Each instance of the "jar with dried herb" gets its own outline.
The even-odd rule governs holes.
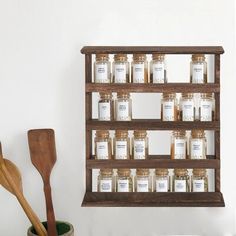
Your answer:
[[[109,59],[109,55],[107,54],[96,54],[96,59],[94,63],[94,82],[97,83],[111,83],[111,71],[110,73],[111,67]]]
[[[126,130],[116,130],[115,134],[114,143],[114,158],[117,159],[130,159],[130,140],[128,136],[128,131]]]
[[[96,131],[95,142],[95,158],[98,159],[110,159],[112,158],[112,154],[111,139],[109,135],[109,131],[105,130],[98,130]]]
[[[130,96],[130,94],[125,92],[118,92],[117,94],[117,98],[115,102],[115,119],[118,121],[130,121],[132,118],[132,102]]]
[[[191,135],[189,143],[189,151],[190,159],[206,159],[206,147],[207,147],[206,143],[206,139],[204,130],[192,130],[191,133]]]
[[[183,121],[194,121],[195,119],[195,108],[194,97],[193,93],[183,93],[181,98],[180,101],[180,120]]]
[[[208,178],[206,173],[206,169],[193,169],[192,182],[192,192],[208,192]]]
[[[148,83],[148,63],[145,54],[133,54],[132,71],[131,75],[132,83]]]
[[[116,183],[117,181],[116,187],[117,185],[116,191],[119,192],[133,192],[133,180],[131,176],[131,170],[129,169],[118,169],[117,172],[117,179]]]
[[[177,131],[173,131],[171,141],[171,159],[186,159],[187,157],[187,142],[186,131],[184,130],[175,130]]]
[[[159,168],[155,170],[155,176],[154,191],[159,192],[169,192],[170,190],[170,182],[169,173],[168,169],[161,169]]]
[[[195,83],[200,84],[207,83],[207,63],[205,60],[205,55],[201,54],[195,54],[193,55],[192,56],[192,60],[190,64],[190,81],[191,83]]]
[[[189,192],[190,190],[190,186],[188,170],[186,169],[176,169],[174,170],[173,185],[173,192]]]
[[[148,141],[147,132],[144,130],[135,130],[132,144],[132,155],[133,159],[147,159],[148,153]]]
[[[101,92],[100,95],[100,99],[98,103],[98,120],[103,121],[109,121],[113,120],[113,106],[114,106],[112,98],[112,93],[107,93]]]
[[[101,169],[99,173],[98,180],[98,192],[113,192],[114,190],[115,185],[114,184],[113,170],[111,169]]]
[[[152,61],[150,63],[150,83],[154,83],[156,84],[163,83],[167,83],[166,72],[165,55],[163,54],[152,54]]]
[[[200,94],[199,111],[199,120],[202,121],[213,121],[214,119],[214,110],[215,100],[212,94],[210,93],[202,93]]]
[[[113,82],[116,83],[129,83],[129,63],[127,59],[127,55],[125,54],[117,54],[114,56],[113,69]]]
[[[161,120],[164,121],[177,121],[178,119],[178,112],[177,105],[176,94],[174,93],[163,93],[161,103]]]
[[[152,180],[151,178],[149,169],[138,169],[136,170],[135,185],[135,191],[138,192],[152,192]]]

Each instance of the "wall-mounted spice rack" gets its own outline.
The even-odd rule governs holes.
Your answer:
[[[224,53],[223,47],[218,46],[198,47],[121,47],[86,46],[82,48],[81,53],[85,54],[86,106],[86,192],[81,206],[108,206],[112,207],[121,206],[132,207],[137,206],[141,207],[150,206],[164,206],[169,207],[173,206],[202,207],[221,207],[225,206],[223,196],[220,190],[220,55]],[[201,84],[179,83],[153,84],[97,84],[92,82],[92,54],[103,54],[101,53],[114,54],[120,53],[129,54],[141,53],[150,54],[154,53],[173,54],[210,54],[214,55],[214,83]],[[193,160],[189,159],[181,160],[171,160],[169,155],[149,155],[146,160],[96,160],[93,155],[92,148],[92,131],[101,129],[106,130],[112,130],[123,129],[132,130],[136,129],[157,130],[173,130],[180,129],[191,130],[196,129],[213,130],[215,133],[214,137],[215,154],[207,156],[206,160]],[[165,122],[158,119],[138,119],[130,121],[105,121],[101,122],[92,118],[92,92],[116,92],[120,90],[135,93],[158,93],[169,92],[180,93],[184,92],[199,93],[215,93],[215,120],[211,122],[201,122],[197,121],[189,122],[177,121],[169,122]],[[135,192],[129,193],[119,193],[115,192],[109,193],[92,192],[92,169],[99,169],[102,168],[207,168],[215,170],[215,192],[190,193],[179,193],[175,192],[161,193],[152,192],[148,193],[139,193]]]

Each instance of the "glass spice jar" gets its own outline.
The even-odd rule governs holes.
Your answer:
[[[116,183],[117,188],[116,191],[119,192],[133,192],[133,181],[131,175],[131,170],[129,169],[118,169],[117,174],[117,185]]]
[[[155,178],[154,191],[157,192],[169,192],[170,190],[170,182],[169,173],[168,169],[156,169],[155,172]]]
[[[152,192],[152,183],[150,175],[149,169],[138,169],[136,170],[135,185],[135,192]]]
[[[173,192],[188,192],[190,191],[190,187],[188,171],[187,169],[176,169],[174,170],[173,185]]]
[[[192,192],[208,192],[208,178],[206,174],[206,169],[193,169],[192,182]]]
[[[207,83],[207,63],[205,60],[205,55],[201,54],[195,54],[193,55],[192,56],[192,60],[190,64],[190,82],[193,83],[201,84],[203,83]]]
[[[132,83],[148,83],[148,63],[146,59],[146,55],[144,54],[133,54],[132,71],[131,75]]]
[[[113,120],[113,106],[112,93],[107,93],[101,92],[100,95],[100,99],[98,103],[98,120],[103,121],[109,121]]]
[[[180,101],[180,120],[183,121],[194,121],[195,119],[195,110],[194,97],[193,93],[183,93],[181,98]]]
[[[189,143],[189,151],[190,159],[206,159],[206,139],[204,130],[192,130],[191,133],[191,135]]]
[[[199,111],[199,120],[202,121],[213,121],[214,119],[214,110],[215,98],[214,100],[213,94],[209,93],[202,93],[200,94]]]
[[[152,61],[150,63],[150,83],[158,84],[161,83],[167,83],[166,73],[165,56],[164,54],[152,54]]]
[[[132,102],[130,98],[130,94],[125,92],[118,92],[117,94],[117,98],[115,102],[115,119],[118,121],[130,121],[132,118]]]
[[[161,120],[164,121],[177,121],[178,119],[178,112],[177,105],[176,94],[174,93],[163,93],[163,96],[161,102]]]
[[[114,190],[114,185],[113,170],[111,169],[102,169],[99,171],[98,182],[98,192],[113,192]]]
[[[133,159],[147,159],[148,153],[148,141],[147,132],[144,130],[135,130],[132,144],[132,155]]]
[[[94,63],[94,82],[97,83],[111,83],[111,78],[110,67],[111,67],[109,59],[109,55],[107,54],[96,54],[96,59]]]
[[[171,139],[171,159],[186,159],[187,157],[187,142],[186,131],[184,130],[175,130],[177,131],[173,131]]]
[[[127,59],[127,55],[125,54],[117,54],[114,56],[113,69],[113,82],[116,83],[129,83],[129,63]]]
[[[128,131],[126,130],[117,130],[115,131],[114,146],[114,158],[117,159],[130,159],[130,140],[128,136]]]
[[[95,144],[95,159],[111,159],[112,157],[111,139],[109,136],[109,131],[103,130],[98,130],[96,131]]]

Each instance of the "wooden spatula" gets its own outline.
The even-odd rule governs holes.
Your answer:
[[[54,165],[56,161],[56,152],[55,141],[54,130],[50,129],[35,129],[28,131],[28,140],[30,152],[31,160],[34,165],[41,175],[43,180],[44,186],[44,190],[46,202],[47,215],[48,235],[51,236],[57,236],[56,224],[53,206],[51,193],[50,178],[51,172]]]

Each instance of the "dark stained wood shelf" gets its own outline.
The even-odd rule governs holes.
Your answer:
[[[222,194],[220,192],[196,193],[154,193],[156,192],[148,193],[106,193],[90,192],[86,192],[81,206],[92,207],[223,207],[225,206]]]
[[[198,84],[182,83],[178,83],[156,84],[135,84],[131,83],[127,84],[103,84],[91,83],[87,83],[86,86],[86,92],[115,92],[123,90],[127,92],[140,93],[174,93],[172,92],[179,93],[183,92],[200,93],[216,93],[220,92],[220,88],[219,84],[210,83],[206,84]]]

